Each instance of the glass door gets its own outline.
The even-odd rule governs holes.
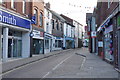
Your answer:
[[[22,55],[21,56],[22,48],[22,40],[17,38],[16,38],[14,39],[13,40],[13,57],[21,57]]]
[[[12,39],[8,39],[8,58],[11,58],[12,56],[13,50],[13,46],[12,46],[13,44],[13,40]]]
[[[11,39],[11,36],[8,40],[8,58],[12,58],[21,57],[22,55],[21,56],[22,48],[22,40],[21,39],[12,37]]]

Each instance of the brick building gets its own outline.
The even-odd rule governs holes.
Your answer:
[[[32,31],[33,37],[31,39],[31,57],[33,53],[33,55],[43,54],[44,52],[44,4],[43,0],[35,1],[34,0],[30,3],[32,3],[31,6],[31,14],[29,14],[33,16],[31,16],[32,24]]]
[[[119,55],[120,57],[120,32],[119,28],[120,24],[119,26],[120,22],[119,9],[119,2],[116,2],[111,1],[107,2],[99,2],[98,1],[97,6],[94,12],[96,13],[96,17],[97,31],[97,36],[98,34],[97,38],[98,42],[97,41],[98,47],[98,55],[102,57],[102,58],[108,62],[109,62],[115,65],[116,68],[118,68],[118,66],[120,58]]]

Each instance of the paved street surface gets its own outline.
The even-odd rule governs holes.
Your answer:
[[[83,48],[81,49],[75,49],[64,52],[60,54],[54,55],[50,57],[44,59],[36,62],[27,66],[19,68],[19,69],[13,71],[3,75],[3,78],[118,78],[118,73],[114,70],[113,66],[107,63],[102,60],[97,56],[93,54],[90,54],[87,50],[87,48]]]

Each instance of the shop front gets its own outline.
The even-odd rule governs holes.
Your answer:
[[[44,41],[45,39],[44,44],[45,47],[44,48],[45,53],[48,53],[52,51],[52,46],[53,48],[52,42],[53,44],[53,38],[52,40],[53,36],[51,34],[45,33],[44,37],[45,35],[44,39],[45,37]]]
[[[113,47],[113,42],[114,44],[113,39],[113,24],[112,20],[109,20],[109,21],[108,25],[105,25],[104,34],[104,54],[105,60],[110,61],[108,62],[113,62],[114,60]]]
[[[66,44],[66,49],[74,48],[75,44],[74,43],[74,39],[72,38],[67,37],[65,38]]]
[[[33,33],[33,55],[45,54],[44,53],[44,32],[43,32],[39,30],[35,30],[34,28]]]
[[[105,27],[104,38],[104,56],[107,61],[112,62],[114,61],[113,46],[113,25],[109,25],[106,29]]]
[[[63,38],[59,37],[55,37],[54,35],[52,43],[53,47],[52,51],[53,50],[61,50],[63,47]]]
[[[11,12],[5,10],[4,12],[4,10],[0,10],[0,25],[3,25],[1,26],[2,28],[0,30],[1,30],[0,41],[2,48],[1,46],[2,51],[1,49],[2,53],[2,57],[3,61],[5,61],[9,58],[25,58],[30,56],[30,35],[29,37],[30,31],[31,25],[30,25],[31,23],[29,19],[22,17],[16,14],[14,14]]]

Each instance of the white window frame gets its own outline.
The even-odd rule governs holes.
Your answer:
[[[22,12],[25,13],[26,9],[26,0],[23,0],[23,2],[22,9],[23,7]]]
[[[15,9],[15,2],[14,4],[15,0],[11,0],[11,8],[14,9]]]

